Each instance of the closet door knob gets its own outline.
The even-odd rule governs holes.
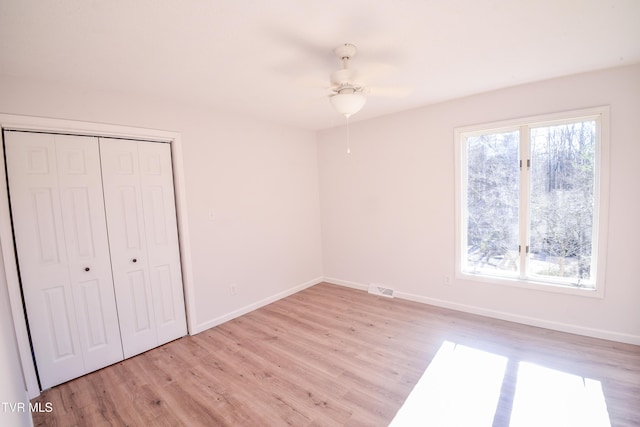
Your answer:
[[[90,270],[90,268],[89,267],[85,267],[84,270],[85,272],[89,272]]]
[[[136,263],[137,261],[136,257],[135,259],[134,257],[132,260],[133,263]]]

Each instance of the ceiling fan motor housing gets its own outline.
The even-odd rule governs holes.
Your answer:
[[[354,44],[345,43],[334,50],[335,54],[343,61],[343,68],[332,73],[330,77],[331,82],[334,87],[333,90],[336,93],[353,93],[358,92],[362,89],[362,85],[357,80],[357,73],[349,68],[348,65],[349,60],[354,56],[358,48]]]
[[[340,86],[340,85],[355,84],[356,82],[356,74],[353,70],[347,69],[341,69],[331,73],[330,79],[332,84]]]

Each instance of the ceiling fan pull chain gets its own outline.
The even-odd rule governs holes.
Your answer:
[[[346,119],[347,127],[346,125],[347,135],[347,154],[349,154],[351,153],[350,144],[350,137],[349,122],[349,118],[347,115]]]

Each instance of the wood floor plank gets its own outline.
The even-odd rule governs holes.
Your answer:
[[[612,426],[640,426],[640,347],[531,327],[407,301],[370,295],[365,292],[322,283],[194,336],[186,337],[46,391],[32,401],[53,404],[53,413],[33,413],[35,426],[216,426],[385,426],[389,424],[444,343],[448,342],[501,356],[508,360],[493,421],[493,427],[509,426],[519,383],[519,369],[522,364],[530,364],[599,383],[606,402],[606,408]]]

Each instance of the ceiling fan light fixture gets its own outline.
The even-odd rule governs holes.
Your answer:
[[[360,111],[364,105],[366,101],[365,97],[359,93],[338,93],[330,97],[331,104],[337,112],[343,115],[347,118],[356,113]]]

